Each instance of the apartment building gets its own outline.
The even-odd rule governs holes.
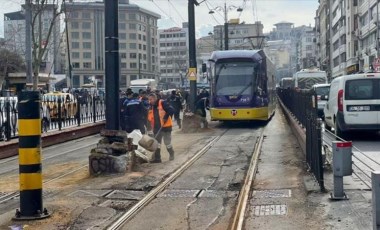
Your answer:
[[[57,9],[57,5],[51,4],[46,4],[41,12],[41,17],[38,17],[33,27],[35,34],[37,35],[39,30],[39,19],[41,19],[41,26],[42,24],[41,32],[42,36],[40,40],[42,46],[48,46],[40,68],[40,73],[61,73],[62,71],[60,63],[61,60],[58,54],[61,36],[60,29],[60,16],[57,17],[53,23],[52,30],[49,40],[46,39],[55,13]],[[26,25],[24,10],[7,13],[4,14],[4,41],[7,48],[19,54],[20,56],[25,57],[26,38],[25,23]],[[26,5],[22,5],[23,10]],[[38,38],[36,35],[36,41]]]
[[[169,87],[179,87],[183,86],[186,77],[186,73],[189,66],[188,64],[189,56],[188,50],[189,44],[189,35],[188,24],[189,23],[185,22],[182,24],[182,28],[178,27],[174,27],[166,29],[159,30],[159,43],[160,65],[161,74],[160,78],[160,82],[167,85]]]
[[[244,22],[240,23],[238,19],[230,19],[228,27],[228,47],[230,50],[234,49],[238,49],[242,50],[247,49],[256,49],[263,45],[264,40],[263,33],[263,25],[259,20],[253,24],[245,24]],[[214,26],[213,33],[214,43],[217,50],[225,50],[225,40],[224,25],[218,25]]]
[[[105,73],[104,26],[104,2],[100,1],[98,2],[74,2],[66,3],[67,13],[69,53],[71,61],[72,71],[72,79],[68,84],[75,88],[81,87],[84,84],[94,83],[92,79],[96,78],[97,87],[104,87],[105,79]],[[160,73],[159,66],[159,62],[157,21],[161,16],[134,4],[129,4],[129,0],[119,0],[119,43],[120,65],[120,89],[127,89],[131,80],[140,79],[158,79]]]
[[[330,57],[331,59],[330,48],[330,25],[329,26],[330,20],[330,0],[320,0],[320,4],[318,8],[316,13],[318,17],[315,17],[316,29],[316,49],[317,65],[321,70],[326,71],[327,75],[331,77],[331,64]]]

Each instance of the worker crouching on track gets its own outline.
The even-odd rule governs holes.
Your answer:
[[[154,136],[158,143],[158,147],[154,153],[150,163],[161,163],[161,153],[160,155],[161,147],[160,149],[162,139],[164,139],[164,143],[169,153],[169,160],[174,160],[174,150],[171,144],[172,121],[171,116],[173,115],[174,111],[173,107],[168,104],[165,100],[159,99],[156,94],[152,93],[148,97],[150,108],[148,112],[148,135]]]

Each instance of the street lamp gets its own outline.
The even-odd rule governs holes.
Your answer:
[[[215,10],[223,11],[224,13],[224,21],[225,19],[224,26],[224,33],[225,35],[224,40],[225,46],[225,50],[228,50],[228,19],[227,14],[229,10],[237,9],[237,12],[241,12],[244,10],[240,7],[238,7],[231,5],[227,7],[227,5],[225,1],[224,7],[225,8],[223,8],[219,6],[215,8],[210,10],[209,13],[210,14],[216,13],[215,12]]]

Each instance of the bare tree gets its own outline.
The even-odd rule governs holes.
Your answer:
[[[63,11],[58,2],[60,0],[28,0],[31,2],[32,18],[31,24],[32,34],[32,57],[33,79],[33,90],[38,90],[38,78],[40,71],[40,67],[46,56],[47,49],[48,49],[52,34],[54,31],[56,23]],[[44,19],[44,15],[48,15]]]
[[[24,71],[25,69],[24,61],[20,55],[16,53],[4,48],[0,48],[0,89],[1,89],[8,74],[14,72]]]

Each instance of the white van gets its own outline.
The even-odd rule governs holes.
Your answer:
[[[330,88],[329,97],[325,107],[324,106],[325,124],[325,128],[329,130],[334,127],[336,136],[344,137],[347,132],[357,130],[367,130],[376,131],[380,130],[380,73],[362,73],[364,74],[347,75],[335,78],[331,83]]]

